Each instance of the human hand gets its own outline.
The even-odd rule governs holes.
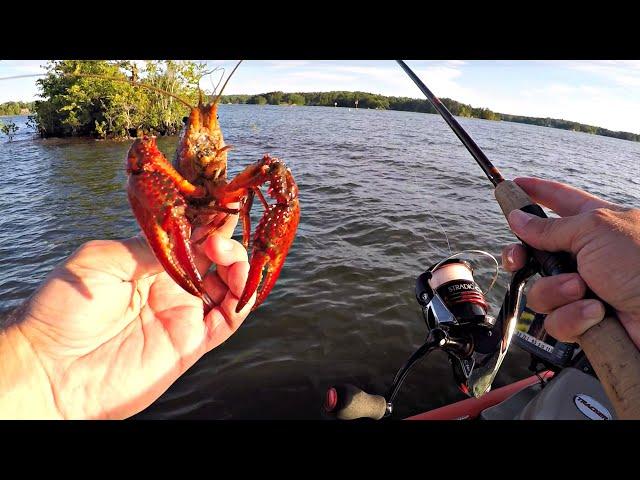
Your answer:
[[[5,368],[0,378],[0,417],[119,418],[131,416],[147,407],[204,354],[222,343],[234,333],[249,313],[255,301],[255,295],[237,315],[235,309],[246,282],[249,269],[246,251],[240,243],[230,239],[239,217],[232,214],[219,230],[196,249],[198,267],[203,274],[214,262],[218,268],[204,277],[204,285],[215,306],[203,320],[202,300],[184,291],[164,271],[143,237],[136,237],[123,241],[91,241],[80,247],[69,259],[55,268],[35,294],[24,304],[17,322],[0,334],[0,351]],[[21,385],[28,388],[25,395],[19,395]],[[10,392],[2,405],[3,389]]]
[[[509,223],[513,232],[526,243],[541,250],[570,252],[576,260],[578,272],[540,278],[533,283],[527,295],[528,306],[539,313],[546,313],[545,329],[558,340],[575,342],[580,335],[604,318],[604,305],[599,300],[583,298],[588,287],[600,298],[616,309],[619,319],[636,346],[640,347],[640,210],[622,207],[570,186],[561,183],[532,178],[520,178],[515,181],[534,201],[551,209],[563,218],[543,219],[515,210],[509,216]],[[521,244],[512,244],[502,250],[502,263],[506,270],[513,271],[522,267],[526,260],[526,251]]]

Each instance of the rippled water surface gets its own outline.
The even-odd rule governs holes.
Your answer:
[[[248,318],[235,336],[205,356],[138,418],[214,418],[219,419],[322,418],[320,408],[326,386],[332,382],[354,382],[371,391],[384,392],[397,369],[423,340],[426,331],[413,295],[415,277],[448,254],[447,242],[438,222],[447,230],[453,251],[477,247],[498,255],[503,244],[514,240],[494,199],[488,180],[440,117],[428,114],[334,108],[222,105],[219,112],[227,142],[235,146],[230,155],[230,176],[266,152],[284,159],[292,169],[300,189],[302,215],[297,237],[278,282],[266,303]],[[123,161],[130,142],[98,142],[91,140],[36,139],[26,131],[25,117],[13,117],[21,129],[11,143],[0,133],[0,312],[12,308],[31,293],[52,267],[85,241],[96,238],[121,239],[139,232],[126,200]],[[526,174],[562,180],[614,201],[638,206],[640,199],[640,185],[635,172],[640,164],[640,143],[515,123],[463,119],[459,120],[507,178]],[[465,397],[455,388],[445,354],[437,353],[417,367],[408,378],[396,402],[396,416],[403,417]],[[495,382],[496,387],[528,375],[528,356],[514,346]],[[501,272],[499,284],[488,297],[497,312],[508,276]],[[159,143],[167,155],[173,155],[176,138],[162,138]],[[478,270],[480,284],[490,279],[490,269]]]

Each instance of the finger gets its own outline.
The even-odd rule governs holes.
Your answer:
[[[239,299],[243,292],[246,284],[250,267],[249,262],[237,262],[228,267],[220,267],[214,272],[208,273],[204,280],[205,288],[213,302],[217,304],[222,301],[229,290]]]
[[[558,308],[578,300],[584,297],[587,286],[578,273],[568,273],[549,277],[542,277],[535,281],[531,287],[527,295],[527,306],[539,313],[548,313]]]
[[[216,272],[221,280],[225,283],[224,284],[228,286],[228,268],[230,267],[222,266],[218,265],[217,267],[216,265]]]
[[[250,265],[248,262],[236,262],[227,268],[226,283],[229,289],[236,297],[240,298],[244,290],[247,281]]]
[[[253,295],[248,303],[239,313],[235,313],[235,309],[238,303],[239,299],[229,291],[219,306],[215,307],[205,318],[205,325],[207,329],[206,349],[210,350],[216,347],[228,339],[239,327],[249,314],[256,298],[256,294]]]
[[[526,249],[520,244],[512,244],[503,248],[502,253],[502,262],[503,268],[507,271],[512,272],[518,270],[524,266],[526,262],[527,256]]]
[[[578,337],[590,328],[598,323],[604,318],[605,312],[604,305],[598,300],[588,299],[590,300],[580,300],[561,307],[555,310],[545,318],[545,328],[549,334],[560,341],[571,342],[576,342]]]
[[[238,215],[219,214],[214,217],[215,221],[226,217],[226,221],[214,232],[209,234],[209,238],[215,235],[219,235],[224,238],[231,238],[238,221]],[[204,246],[197,243],[192,243],[195,253],[196,264],[202,275],[210,268],[212,262],[206,253]],[[191,237],[198,240],[202,235],[206,234],[208,227],[203,226],[195,229]],[[239,208],[239,202],[234,202],[226,205],[229,208]],[[205,243],[209,240],[207,239]]]
[[[512,231],[524,242],[537,249],[550,252],[565,251],[577,254],[582,246],[578,241],[583,233],[593,227],[592,220],[587,213],[563,218],[542,218],[514,209],[507,218]]]
[[[239,214],[233,214],[229,215],[225,222],[216,232],[226,238],[231,238],[236,227],[239,219]],[[240,208],[239,202],[235,202],[224,205],[229,208],[236,209]]]
[[[207,274],[203,281],[205,290],[215,305],[222,302],[229,289],[226,283],[222,280],[218,274],[219,273],[215,271]]]
[[[229,266],[237,262],[248,261],[248,257],[246,249],[242,246],[243,245],[235,240],[226,238],[216,233],[208,238],[203,245],[204,251],[210,260],[219,266]]]
[[[608,208],[614,210],[621,210],[622,207],[579,189],[563,183],[535,178],[517,178],[513,181],[518,184],[531,198],[534,202],[548,207],[562,217],[572,216],[599,208]]]
[[[75,265],[98,274],[103,273],[124,281],[131,281],[140,279],[160,273],[164,270],[143,236],[137,236],[122,241],[102,240],[94,240],[86,243],[79,247],[69,259],[67,265]]]

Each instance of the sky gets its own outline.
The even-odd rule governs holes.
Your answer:
[[[530,116],[558,118],[606,128],[640,134],[640,61],[530,61],[442,60],[436,61],[406,60],[407,63],[437,96],[450,98],[477,107],[485,107],[497,112]],[[226,88],[227,94],[254,94],[272,91],[297,92],[341,90],[363,91],[385,95],[424,98],[420,91],[394,61],[253,60],[243,62]],[[37,77],[0,80],[0,103],[12,100],[30,101],[38,98]],[[41,73],[47,60],[0,60],[0,78]],[[210,67],[221,66],[229,73],[237,61],[207,60]],[[203,78],[201,86],[210,91],[220,78],[212,76]]]

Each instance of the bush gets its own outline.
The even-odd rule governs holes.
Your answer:
[[[13,137],[18,130],[19,128],[13,121],[9,121],[6,123],[0,121],[0,131],[6,135],[7,135],[9,141],[12,141]]]

